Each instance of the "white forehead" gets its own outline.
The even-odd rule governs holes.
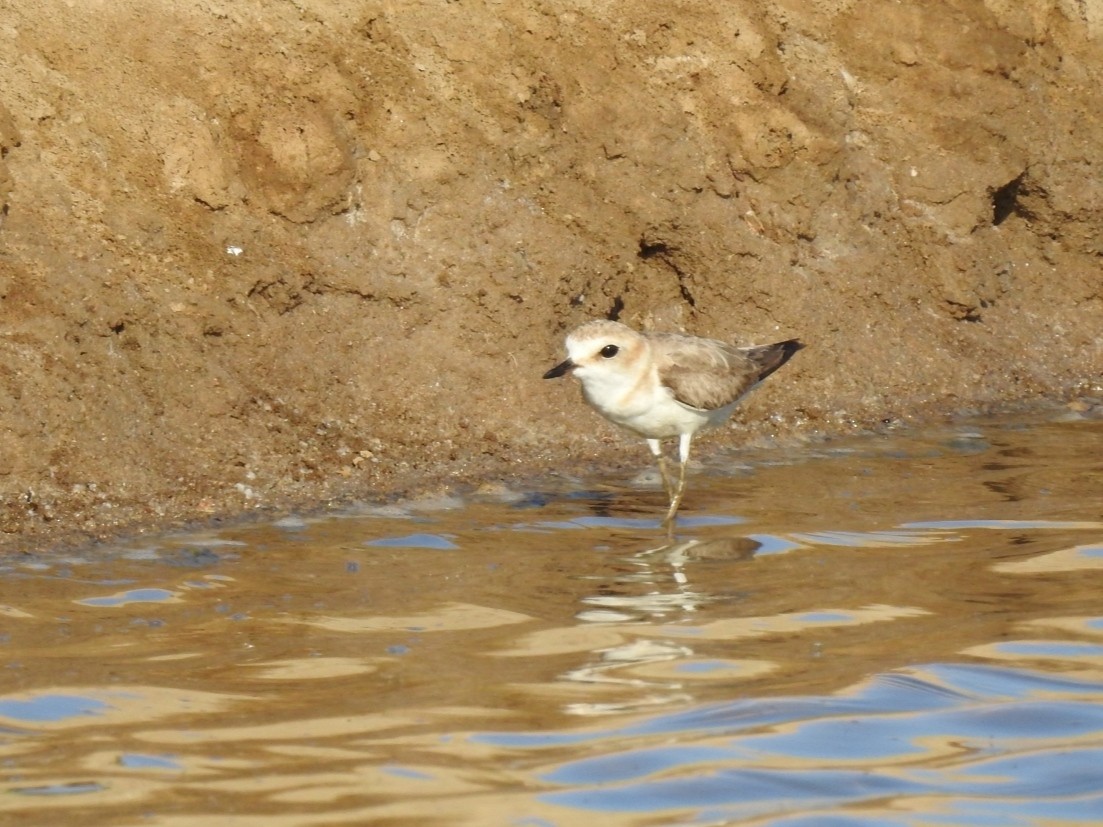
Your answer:
[[[570,333],[565,342],[569,354],[573,358],[577,356],[581,357],[595,353],[608,344],[612,344],[622,347],[632,344],[641,338],[639,334],[621,323],[604,320],[598,320],[584,324]]]

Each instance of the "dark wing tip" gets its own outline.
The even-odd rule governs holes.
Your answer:
[[[776,344],[775,347],[779,347],[785,355],[786,360],[798,351],[804,349],[807,345],[798,339],[790,339]]]
[[[752,358],[758,363],[759,367],[758,381],[762,381],[785,364],[794,354],[807,346],[798,339],[791,339],[754,349]]]

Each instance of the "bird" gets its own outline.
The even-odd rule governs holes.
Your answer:
[[[694,435],[703,428],[720,426],[727,421],[743,396],[786,363],[804,344],[797,338],[760,346],[740,347],[717,340],[676,333],[640,332],[618,321],[599,319],[582,324],[567,335],[565,342],[568,357],[542,375],[544,379],[555,379],[570,374],[580,381],[584,399],[604,418],[645,439],[656,461],[670,505],[661,525],[671,530],[685,493],[687,464]],[[669,474],[662,441],[677,438],[679,466],[676,482]]]

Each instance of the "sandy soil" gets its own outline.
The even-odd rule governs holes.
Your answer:
[[[905,0],[890,4],[748,0],[744,2],[377,2],[339,0],[76,3],[0,0],[0,546],[13,549],[184,519],[502,478],[585,460],[647,464],[646,450],[583,408],[574,389],[539,378],[560,357],[563,332],[594,316],[749,343],[799,335],[810,345],[747,404],[719,443],[756,444],[1010,402],[1103,395],[1103,2],[1099,0]]]

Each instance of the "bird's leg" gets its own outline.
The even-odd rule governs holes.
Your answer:
[[[668,498],[673,498],[674,492],[667,470],[666,459],[663,452],[661,440],[648,438],[646,441],[654,457],[656,458],[664,490]]]
[[[685,492],[686,473],[692,438],[692,433],[682,433],[679,438],[679,472],[677,486],[672,495],[669,510],[662,524],[672,530],[675,518]]]

